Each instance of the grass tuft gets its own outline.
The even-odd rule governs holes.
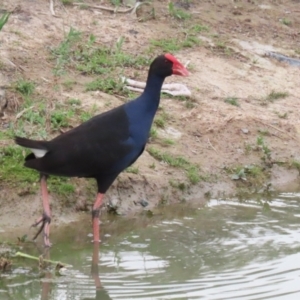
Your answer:
[[[25,97],[27,97],[33,94],[35,88],[35,84],[33,82],[25,80],[26,79],[19,79],[15,84],[14,86],[15,90],[19,92],[19,93]]]
[[[238,106],[236,107],[240,106],[238,102],[238,99],[235,97],[228,97],[226,98],[225,98],[224,102],[230,104],[234,106]]]
[[[274,91],[274,90],[267,96],[267,100],[271,102],[275,101],[273,100],[283,99],[289,96],[290,95],[286,92]]]
[[[164,162],[173,167],[185,170],[188,178],[192,184],[197,184],[200,180],[199,171],[199,167],[196,166],[191,163],[183,157],[181,156],[175,156],[169,153],[165,152],[160,152],[159,150],[152,147],[149,147],[147,150],[150,155],[159,161],[160,161]]]

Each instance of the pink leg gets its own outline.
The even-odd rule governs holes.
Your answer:
[[[102,201],[104,194],[98,193],[92,210],[92,214],[93,230],[94,242],[100,243],[99,224],[99,214]]]
[[[32,226],[36,227],[38,225],[41,223],[43,224],[41,226],[34,238],[34,241],[38,236],[43,229],[44,232],[44,243],[46,247],[50,247],[51,245],[49,238],[50,232],[51,212],[50,208],[48,192],[47,187],[47,178],[45,175],[41,175],[41,191],[43,203],[43,216],[38,219]]]

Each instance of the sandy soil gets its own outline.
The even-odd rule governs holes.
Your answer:
[[[197,35],[203,42],[198,46],[183,49],[174,53],[183,63],[190,61],[191,76],[187,78],[170,77],[167,82],[185,83],[192,92],[193,108],[187,108],[184,102],[164,97],[160,105],[173,117],[164,130],[160,130],[159,135],[171,138],[177,142],[166,149],[171,153],[183,156],[200,167],[203,180],[195,185],[190,185],[184,192],[170,186],[170,180],[187,181],[184,173],[154,160],[146,150],[135,165],[139,170],[138,174],[123,173],[114,184],[107,195],[107,202],[117,206],[119,212],[127,215],[144,209],[133,202],[145,199],[150,203],[146,209],[153,210],[158,204],[182,201],[193,201],[197,203],[205,203],[206,196],[217,197],[228,197],[236,195],[245,190],[253,192],[269,189],[291,191],[299,188],[299,171],[292,167],[294,161],[300,161],[299,139],[300,129],[300,84],[300,69],[278,61],[265,55],[269,50],[293,57],[300,56],[300,16],[299,1],[248,1],[200,1],[192,0],[187,11],[192,15],[191,23],[209,26],[209,31]],[[71,26],[84,33],[95,35],[100,45],[112,46],[121,35],[125,38],[124,51],[139,54],[148,49],[151,39],[176,37],[185,25],[168,14],[168,1],[153,1],[156,17],[140,22],[135,14],[123,13],[112,13],[96,9],[81,9],[74,5],[62,6],[58,0],[54,7],[56,16],[51,15],[48,1],[2,0],[0,10],[14,10],[9,21],[0,33],[0,86],[8,87],[17,79],[21,77],[35,81],[38,93],[51,101],[60,101],[70,98],[79,98],[85,106],[96,104],[99,112],[106,110],[105,102],[110,101],[112,107],[123,103],[123,99],[98,92],[85,92],[84,85],[87,80],[84,76],[74,72],[67,75],[78,83],[71,91],[62,88],[63,79],[53,75],[54,60],[49,59],[49,48],[59,44]],[[41,210],[39,195],[21,196],[0,182],[1,199],[0,228],[27,225]],[[76,216],[76,207],[94,196],[81,192],[79,188],[75,196],[76,204],[71,207],[62,206],[59,199],[52,199],[54,222],[73,220]],[[246,180],[231,180],[236,166],[259,165],[263,171],[262,177]],[[0,122],[0,130],[5,130],[5,124],[14,119],[18,109],[19,97],[8,89],[6,97],[8,104],[6,115]],[[267,161],[263,161],[263,150],[257,144],[257,139],[260,134],[271,153]],[[271,102],[264,99],[273,91],[288,93],[288,97]],[[229,97],[236,97],[240,106],[234,106],[223,101]],[[101,4],[111,7],[109,1],[86,1],[91,4]],[[151,141],[152,146],[163,148],[157,141]],[[83,185],[85,181],[77,179],[76,184]],[[13,141],[2,141],[1,147]],[[148,167],[155,162],[155,169]],[[133,71],[126,75],[133,76]]]

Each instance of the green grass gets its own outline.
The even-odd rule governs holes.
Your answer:
[[[191,48],[193,47],[201,44],[201,41],[197,37],[190,35],[188,35],[184,38],[168,38],[156,40],[153,40],[150,42],[153,47],[159,48],[164,52],[168,52],[173,53],[180,50],[184,48]]]
[[[267,146],[263,137],[264,136],[258,136],[256,142],[258,147],[262,149],[263,154],[264,154],[262,158],[263,161],[266,161],[271,159],[271,151],[268,146]]]
[[[121,4],[121,0],[110,0],[111,4],[115,6],[120,6]]]
[[[80,102],[82,101],[76,98],[69,98],[71,99],[67,100],[67,104],[74,106],[79,106],[83,103]]]
[[[23,148],[16,146],[8,146],[0,148],[0,182],[5,182],[12,183],[15,185],[23,185],[24,183],[28,183],[32,184],[38,180],[38,175],[36,171],[23,167],[25,157],[29,152]]]
[[[19,79],[18,81],[13,84],[14,89],[19,92],[22,96],[27,97],[33,94],[35,88],[35,84],[32,82],[25,79]]]
[[[161,140],[162,145],[166,146],[170,146],[175,144],[174,140],[167,138],[165,138]]]
[[[240,179],[244,181],[248,181],[252,183],[253,184],[260,184],[265,181],[266,175],[263,168],[263,167],[256,165],[247,165],[243,166],[236,166],[236,167],[232,169],[228,169],[229,173],[234,173],[231,175],[231,179],[235,180],[239,180]]]
[[[68,197],[75,193],[75,188],[74,184],[71,183],[72,179],[65,177],[50,176],[48,180],[47,181],[48,188],[50,192],[61,196]]]
[[[72,109],[66,110],[60,109],[62,110],[56,110],[52,112],[50,117],[51,125],[53,129],[66,128],[70,126],[70,119],[75,116],[75,111]]]
[[[181,182],[179,182],[175,180],[171,179],[170,181],[169,179],[169,184],[173,187],[179,189],[179,190],[184,191],[188,188],[186,184],[187,183]]]
[[[72,5],[74,1],[75,0],[61,0],[62,4],[65,5]]]
[[[292,160],[291,165],[292,167],[296,169],[300,172],[300,161],[296,160]]]
[[[226,98],[225,98],[224,102],[230,104],[234,106],[238,106],[237,107],[239,106],[238,99],[239,98],[233,97],[228,97]]]
[[[273,90],[267,97],[266,99],[271,102],[275,101],[273,100],[283,99],[289,96],[289,93],[286,92],[276,91]]]
[[[189,32],[194,34],[198,34],[202,32],[207,32],[209,31],[209,27],[205,25],[200,24],[196,24],[192,26],[189,30]]]
[[[7,22],[9,18],[10,14],[11,13],[6,13],[2,15],[0,19],[0,32],[4,26]]]
[[[150,62],[149,58],[143,56],[128,54],[122,51],[122,46],[124,42],[124,37],[119,38],[114,47],[110,48],[106,47],[89,47],[88,45],[81,50],[81,51],[77,53],[78,57],[78,62],[77,69],[85,73],[90,74],[103,74],[112,73],[116,68],[121,69],[128,67],[135,67],[148,66]],[[93,44],[94,40],[90,43]]]
[[[151,41],[151,45],[152,45],[159,48],[164,52],[169,52],[173,53],[180,50],[182,48],[178,40],[179,39],[173,38],[170,39],[166,38],[164,39],[157,40],[153,40]]]
[[[127,96],[125,88],[124,90],[125,85],[120,78],[116,79],[112,77],[108,77],[110,78],[98,78],[90,82],[86,85],[86,91],[95,91],[99,90],[109,94],[122,94]]]
[[[150,130],[150,136],[152,139],[156,139],[158,136],[157,128],[154,126],[152,126]]]
[[[161,128],[162,128],[162,129],[166,127],[167,122],[170,118],[170,117],[165,111],[163,108],[160,108],[160,110],[156,116],[154,120],[154,125],[155,123],[156,127]]]
[[[175,19],[184,21],[189,19],[191,18],[191,14],[182,9],[178,8],[175,7],[173,2],[170,2],[168,6],[169,13],[171,17],[175,18]]]
[[[29,188],[32,192],[36,191],[39,187],[38,180],[39,182],[39,174],[37,171],[24,167],[24,160],[29,151],[19,146],[15,145],[13,146],[8,146],[0,148],[0,183],[7,183],[10,187],[23,188]],[[69,178],[51,176],[48,181],[49,192],[50,191],[58,195],[67,196],[75,192],[75,186],[71,183]]]
[[[91,118],[92,118],[94,114],[92,112],[86,111],[82,111],[81,115],[80,113],[80,118],[81,122],[85,122]]]
[[[77,82],[75,80],[67,79],[69,80],[65,80],[62,84],[63,85],[65,89],[69,91],[73,89],[73,87]]]
[[[281,18],[281,23],[287,26],[291,26],[292,25],[292,21],[291,20],[287,18],[283,18],[282,20]]]
[[[183,157],[181,156],[175,156],[167,152],[162,152],[150,146],[147,150],[149,154],[157,160],[160,161],[167,163],[170,166],[181,169],[185,170],[188,178],[192,184],[197,184],[200,180],[199,169],[200,168],[195,165],[191,163]]]
[[[81,32],[71,27],[68,33],[58,47],[52,49],[51,54],[52,52],[52,56],[56,59],[56,65],[54,69],[54,74],[57,75],[61,75],[65,73],[65,69],[66,65],[71,61],[72,55],[71,55],[73,50],[72,48],[75,44],[79,42],[81,38]]]
[[[124,171],[127,173],[138,174],[139,173],[139,169],[136,167],[131,166],[129,167]]]

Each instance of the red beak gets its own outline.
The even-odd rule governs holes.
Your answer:
[[[164,55],[166,56],[165,57],[173,63],[173,67],[172,68],[173,73],[171,74],[182,76],[188,76],[189,74],[189,73],[185,67],[172,55],[168,53]]]
[[[173,62],[173,68],[172,68],[174,76],[175,75],[184,76],[188,76],[189,74],[188,70],[180,63],[179,62],[175,62],[174,64]]]

